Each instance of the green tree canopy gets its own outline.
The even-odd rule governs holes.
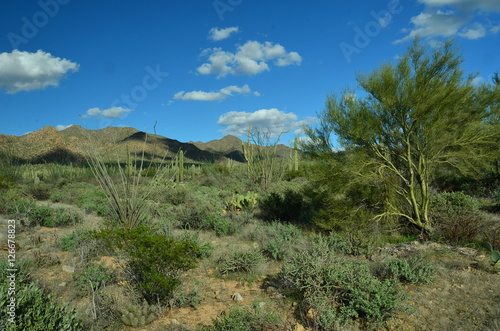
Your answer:
[[[500,97],[500,87],[486,84],[477,86],[473,84],[473,76],[466,77],[461,67],[463,61],[450,40],[434,50],[427,50],[417,38],[396,64],[384,64],[370,74],[358,75],[357,80],[364,92],[362,97],[358,97],[352,90],[347,90],[339,96],[331,95],[327,97],[326,108],[320,115],[320,125],[316,128],[305,128],[312,141],[305,148],[314,155],[328,155],[332,150],[332,140],[336,136],[347,152],[363,150],[369,157],[369,168],[383,178],[391,177],[394,188],[407,208],[389,205],[384,213],[377,216],[396,215],[402,217],[422,230],[432,232],[432,226],[428,213],[430,197],[429,189],[434,169],[441,165],[451,166],[463,172],[476,171],[487,159],[500,133],[494,119],[498,117],[498,101]]]

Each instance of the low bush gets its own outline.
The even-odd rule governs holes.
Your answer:
[[[156,233],[150,229],[142,226],[132,229],[115,228],[102,230],[95,235],[107,248],[120,255],[126,262],[127,271],[131,280],[149,304],[168,301],[172,292],[179,284],[178,278],[181,273],[194,268],[203,251],[197,242],[185,240],[179,240]]]
[[[421,257],[415,256],[414,257],[394,259],[389,260],[385,264],[383,274],[384,272],[385,277],[392,277],[402,282],[415,283],[431,283],[433,280],[433,276],[435,273],[435,269],[431,262]]]
[[[31,183],[32,184],[27,184],[24,188],[24,190],[27,195],[32,197],[37,200],[48,200],[51,195],[51,191],[53,187],[52,185],[45,183],[40,182],[35,184]]]
[[[261,241],[263,253],[275,260],[281,261],[289,254],[290,254],[301,236],[301,230],[292,224],[287,224],[278,222],[274,222],[265,228],[265,238]]]
[[[43,226],[52,227],[74,225],[82,221],[82,217],[77,211],[71,210],[64,208],[54,208],[47,206],[37,206],[27,212],[27,220],[29,226],[35,226],[39,225]]]
[[[319,250],[323,249],[342,254],[349,255],[359,256],[360,255],[367,255],[371,253],[373,249],[372,245],[369,241],[354,234],[340,234],[332,231],[327,235],[313,235],[313,243]]]
[[[440,193],[433,197],[431,202],[430,217],[435,229],[433,236],[435,240],[444,240],[452,244],[463,245],[475,241],[480,234],[485,220],[479,209],[480,204],[476,199],[461,192]]]
[[[221,315],[216,319],[214,319],[212,325],[203,327],[201,331],[260,331],[264,330],[271,331],[275,330],[280,331],[286,329],[281,317],[276,313],[263,307],[256,306],[252,308],[239,307],[231,309],[228,313]]]
[[[90,263],[83,266],[78,272],[73,275],[74,280],[82,295],[86,296],[103,287],[107,284],[110,284],[115,281],[116,277],[115,273],[110,269],[100,264]]]
[[[263,262],[263,257],[259,250],[254,249],[250,250],[245,250],[237,251],[231,254],[222,256],[217,262],[220,273],[224,275],[230,273],[237,272],[252,273],[255,269],[259,263]]]
[[[60,247],[62,251],[73,251],[77,249],[84,241],[92,239],[91,238],[91,233],[88,231],[84,229],[77,229],[60,238]]]
[[[229,218],[216,215],[209,215],[207,219],[203,222],[202,229],[210,230],[214,231],[216,235],[220,237],[234,234],[238,230],[238,226],[233,220]]]
[[[289,189],[282,192],[272,192],[260,200],[259,206],[265,219],[270,220],[279,220],[285,222],[306,224],[310,222],[312,214],[310,210],[311,206],[306,197],[301,192]]]
[[[371,274],[369,266],[365,261],[353,260],[338,256],[330,251],[316,247],[310,250],[296,253],[285,261],[279,274],[279,278],[285,290],[296,296],[302,297],[301,307],[305,316],[308,311],[313,313],[308,322],[322,330],[327,330],[339,327],[346,324],[353,319],[360,319],[364,322],[376,325],[384,322],[400,308],[404,295],[397,281],[392,279],[380,280]]]
[[[48,294],[35,282],[29,278],[26,264],[17,263],[16,267],[18,270],[16,274],[15,311],[15,325],[8,320],[8,305],[12,297],[9,293],[9,282],[5,281],[0,282],[0,313],[2,317],[0,320],[0,329],[8,331],[21,330],[65,330],[70,331],[85,330],[83,323],[77,319],[75,311],[67,308],[58,304],[56,300],[52,295]],[[6,262],[0,261],[0,276],[4,281],[10,273]]]

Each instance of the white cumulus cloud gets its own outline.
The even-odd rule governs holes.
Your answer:
[[[69,72],[76,72],[79,68],[79,64],[54,56],[39,49],[36,53],[14,50],[10,53],[4,52],[0,54],[0,89],[6,90],[10,94],[19,92],[45,88],[48,86],[58,86],[61,79]]]
[[[216,74],[218,78],[223,77],[229,74],[236,75],[253,75],[270,70],[269,62],[273,62],[276,66],[300,65],[302,58],[297,52],[287,52],[282,45],[266,41],[262,43],[255,41],[247,41],[246,43],[237,47],[237,51],[233,53],[217,48],[206,49],[202,52],[201,56],[208,56],[208,61],[197,68],[198,73],[206,75],[211,74]]]
[[[498,23],[491,20],[489,14],[496,12],[500,12],[500,1],[496,0],[417,0],[426,6],[420,14],[411,18],[410,22],[412,26],[411,29],[405,29],[406,36],[394,42],[397,43],[407,41],[418,35],[429,38],[458,36],[468,39],[478,39],[498,32]]]
[[[290,131],[299,127],[301,123],[297,121],[298,117],[293,113],[286,113],[275,108],[263,109],[252,112],[243,112],[231,111],[221,115],[217,123],[222,126],[227,127],[221,131],[225,134],[229,134],[237,136],[242,136],[246,135],[250,124],[252,125],[252,130],[256,130],[260,132],[270,133],[272,138],[276,138],[281,134]]]
[[[102,110],[96,107],[97,108],[92,108],[87,110],[86,114],[81,117],[86,118],[90,117],[103,118],[119,118],[127,114],[128,113],[133,111],[132,109],[128,109],[120,107],[115,107]]]
[[[225,87],[216,92],[212,91],[211,92],[197,91],[193,91],[189,92],[181,91],[174,95],[174,99],[186,100],[207,101],[214,101],[226,99],[228,97],[233,96],[233,93],[242,94],[248,94],[252,92],[250,88],[246,83],[243,87],[233,86],[235,85]],[[258,92],[256,90],[253,95],[257,95]]]
[[[217,28],[212,28],[209,32],[209,39],[213,40],[214,41],[218,41],[223,40],[229,38],[231,34],[236,33],[239,31],[238,27],[228,27],[230,28],[225,28],[221,29]]]

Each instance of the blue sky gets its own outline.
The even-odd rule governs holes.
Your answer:
[[[250,122],[256,128],[273,132],[288,132],[281,140],[286,143],[300,133],[300,125],[313,121],[317,113],[322,110],[328,93],[340,93],[346,87],[356,87],[356,73],[368,73],[384,62],[392,61],[405,52],[413,37],[418,34],[430,45],[436,45],[448,38],[454,38],[463,55],[466,73],[479,73],[477,81],[490,81],[492,73],[500,69],[500,0],[404,0],[308,1],[219,0],[149,1],[41,0],[37,1],[1,1],[0,11],[0,134],[20,135],[51,125],[61,129],[74,123],[93,130],[111,126],[130,126],[151,133],[155,124],[157,133],[181,141],[210,141],[231,133],[241,137]]]

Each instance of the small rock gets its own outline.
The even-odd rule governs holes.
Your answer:
[[[171,325],[180,325],[180,322],[179,321],[175,319],[171,319],[170,321]]]
[[[63,264],[62,269],[64,272],[73,273],[75,272],[75,268],[74,266],[64,265]]]
[[[218,295],[215,297],[218,301],[222,301],[223,299],[224,298],[220,295]]]
[[[67,284],[67,282],[64,282],[64,281],[58,284],[60,285],[57,286],[61,287],[65,287]]]
[[[263,308],[266,304],[265,302],[259,302],[258,305],[259,308]]]
[[[238,293],[237,292],[233,294],[232,297],[233,301],[243,301],[243,297]]]
[[[294,301],[293,303],[292,301],[292,307],[297,307],[298,305],[298,303]]]

